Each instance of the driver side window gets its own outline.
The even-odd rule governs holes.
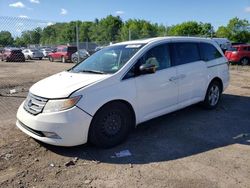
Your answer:
[[[164,44],[154,47],[151,49],[143,56],[144,60],[144,64],[152,64],[156,66],[156,70],[161,70],[170,67],[170,58],[168,46],[167,44]]]
[[[156,67],[156,71],[162,70],[167,68],[171,66],[170,56],[169,51],[169,45],[167,44],[162,44],[152,48],[144,54],[130,70],[125,76],[123,79],[126,79],[134,77],[139,75],[139,67],[144,64],[148,64],[155,65]]]

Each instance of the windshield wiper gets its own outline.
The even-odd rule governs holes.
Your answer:
[[[82,72],[93,73],[98,74],[107,74],[105,72],[94,70],[82,70],[78,72]]]

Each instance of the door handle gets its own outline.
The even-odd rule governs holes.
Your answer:
[[[176,77],[174,76],[169,79],[169,81],[175,81],[179,79],[182,79],[186,77],[186,75],[182,74]]]
[[[184,74],[182,74],[177,78],[182,79],[186,77],[186,75]]]
[[[168,80],[170,81],[174,81],[178,79],[178,77],[172,77]]]

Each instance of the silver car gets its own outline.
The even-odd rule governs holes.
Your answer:
[[[21,52],[24,54],[25,58],[25,59],[29,59],[29,60],[33,59],[37,59],[41,60],[44,56],[42,52],[36,49],[25,49]]]
[[[87,50],[83,49],[80,49],[80,50],[72,54],[71,58],[72,62],[77,63],[78,63],[84,60],[88,57],[90,56],[90,55]],[[79,61],[78,58],[78,52],[79,54]]]

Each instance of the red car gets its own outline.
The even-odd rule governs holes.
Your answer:
[[[48,56],[49,59],[52,63],[54,60],[58,60],[64,63],[68,61],[71,61],[71,58],[72,54],[76,52],[77,51],[77,47],[73,46],[58,46],[55,52],[49,53]]]
[[[232,47],[232,49],[226,51],[225,54],[225,55],[229,61],[230,62],[235,64],[235,63],[237,64],[246,65],[250,64],[250,45],[244,44],[240,45],[236,45]]]
[[[3,50],[1,54],[1,61],[6,61],[6,62],[10,61],[25,62],[25,58],[24,55],[20,49],[12,48],[7,48]]]

